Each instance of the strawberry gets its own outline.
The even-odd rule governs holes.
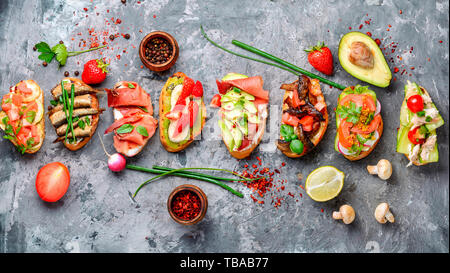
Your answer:
[[[194,82],[191,78],[187,77],[185,77],[183,82],[183,86],[182,91],[176,103],[176,105],[182,104],[180,105],[186,105],[186,101],[185,103],[186,98],[190,96],[194,87]]]
[[[201,82],[199,81],[197,81],[194,86],[192,91],[192,95],[195,97],[199,98],[203,97],[203,87]]]
[[[194,124],[198,114],[199,109],[199,105],[195,102],[194,101],[190,101],[188,108],[190,116],[190,127],[192,128]]]
[[[105,64],[102,60],[98,59],[94,59],[89,61],[84,65],[84,69],[82,73],[82,80],[87,84],[98,84],[104,81],[108,72],[105,68],[110,64]]]
[[[311,65],[317,70],[327,75],[332,75],[333,71],[333,58],[331,52],[327,46],[326,46],[323,41],[322,43],[318,42],[319,43],[304,52],[308,52],[308,60]]]

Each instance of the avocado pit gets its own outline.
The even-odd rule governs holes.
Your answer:
[[[374,66],[374,57],[368,46],[364,43],[359,41],[356,41],[351,44],[350,48],[349,61],[353,64],[362,68],[367,69],[372,69]]]

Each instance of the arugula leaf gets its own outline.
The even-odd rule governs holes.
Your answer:
[[[67,49],[65,45],[63,44],[58,44],[51,48],[52,52],[56,54],[56,59],[60,64],[60,66],[64,66],[66,63],[66,62],[68,55]]]
[[[89,117],[86,117],[85,120],[86,123],[89,127],[91,124],[91,122]]]
[[[117,133],[120,134],[130,133],[134,128],[134,126],[130,124],[125,124],[123,125],[116,130]]]
[[[422,111],[417,112],[417,115],[420,117],[426,116],[424,115],[426,114],[425,111],[422,110]]]
[[[148,137],[149,136],[148,132],[146,128],[142,126],[137,126],[136,129],[136,131],[140,134],[145,137]]]
[[[57,106],[59,102],[56,100],[51,100],[50,103],[51,104],[54,106]]]

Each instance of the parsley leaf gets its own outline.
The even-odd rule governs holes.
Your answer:
[[[36,112],[34,111],[31,111],[27,112],[26,116],[26,120],[30,123],[32,123],[34,120],[36,116]]]
[[[52,52],[56,54],[56,59],[60,64],[60,66],[64,66],[66,63],[66,62],[68,55],[67,49],[65,45],[63,44],[58,44],[51,48]]]
[[[363,107],[356,107],[356,105],[354,102],[350,102],[348,107],[341,105],[338,106],[335,111],[339,116],[339,117],[343,119],[347,118],[347,121],[356,124],[359,120],[362,108]]]
[[[81,119],[81,120],[78,121],[78,126],[83,130],[84,130],[86,126],[85,122]]]
[[[135,87],[132,83],[128,83],[128,87],[132,89],[136,88]]]

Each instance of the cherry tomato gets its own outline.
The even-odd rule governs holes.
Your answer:
[[[352,147],[353,143],[351,140],[353,138],[350,130],[352,129],[353,123],[345,121],[347,120],[345,118],[341,123],[338,129],[339,139],[339,141],[343,147],[348,148],[348,149]]]
[[[416,113],[423,110],[424,106],[423,102],[423,98],[419,95],[414,95],[410,97],[409,97],[407,101],[407,106],[410,110],[411,112]]]
[[[308,132],[312,130],[312,126],[314,121],[314,118],[311,116],[306,116],[301,119],[300,119],[299,123],[303,126],[302,127],[303,130]]]
[[[419,144],[423,144],[425,141],[424,135],[423,137],[418,131],[420,128],[421,127],[416,127],[416,128],[408,132],[408,139],[415,145]]]
[[[211,107],[220,107],[221,105],[221,96],[219,94],[215,94],[217,95],[214,95],[210,104]]]
[[[43,201],[50,202],[55,202],[62,198],[67,191],[70,184],[70,176],[68,168],[60,162],[54,162],[46,165],[41,168],[38,173],[36,179],[36,189],[38,194]]]

